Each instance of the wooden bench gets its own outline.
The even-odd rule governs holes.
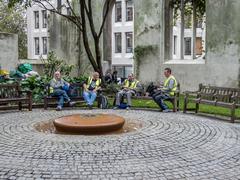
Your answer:
[[[70,96],[71,101],[84,103],[85,102],[83,96],[83,88],[82,83],[71,83],[70,86],[74,87],[75,91],[74,96]],[[58,100],[58,97],[55,97],[51,96],[50,89],[50,84],[47,84],[45,89],[46,91],[46,95],[44,97],[44,108],[45,110],[49,107],[50,103],[55,105]],[[99,108],[100,106],[100,96],[97,96],[97,104]],[[65,104],[65,106],[68,106],[68,104]]]
[[[18,106],[19,110],[22,110],[22,104],[27,102],[29,111],[32,111],[32,95],[31,91],[22,91],[20,87],[19,83],[15,83],[13,84],[0,84],[0,105],[8,105],[8,103],[18,103]]]
[[[231,110],[231,122],[234,123],[235,117],[235,109],[239,107],[240,107],[239,99],[240,95],[240,88],[217,87],[215,86],[208,86],[200,84],[199,87],[200,88],[196,91],[187,91],[183,93],[185,94],[184,101],[184,107],[183,111],[185,114],[188,109],[186,105],[190,102],[194,102],[196,104],[195,107],[195,113],[198,113],[199,109],[199,104],[203,104],[216,106],[228,108]]]
[[[173,112],[179,111],[179,104],[180,88],[180,84],[178,84],[177,87],[177,89],[173,96],[171,96],[171,98],[167,100],[164,100],[169,102],[172,103],[173,107]],[[141,94],[145,94],[146,93],[141,93],[140,97],[138,94],[138,96],[134,96],[130,97],[133,99],[142,100],[152,100],[154,99],[150,96],[144,96]],[[114,98],[113,107],[115,104],[115,100]]]

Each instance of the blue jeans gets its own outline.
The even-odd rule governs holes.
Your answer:
[[[159,105],[162,110],[164,110],[168,109],[168,107],[164,102],[164,100],[170,99],[170,95],[168,94],[161,93],[159,94],[155,94],[152,96],[154,101]]]
[[[51,95],[54,97],[58,97],[58,106],[63,107],[64,101],[65,99],[68,103],[70,100],[70,99],[65,90],[57,89],[55,90],[54,91]]]
[[[97,96],[97,93],[93,91],[84,91],[83,94],[84,100],[86,101],[87,105],[93,105],[93,103],[95,100]]]

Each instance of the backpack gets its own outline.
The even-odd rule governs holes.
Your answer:
[[[108,107],[108,98],[106,96],[102,95],[100,97],[101,100],[100,105],[101,110],[102,109],[107,109]]]

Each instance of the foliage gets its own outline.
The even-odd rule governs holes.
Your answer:
[[[24,8],[20,6],[16,6],[11,8],[6,7],[9,5],[5,2],[7,1],[0,1],[0,32],[2,32],[13,33],[18,34],[18,41],[19,57],[22,58],[27,58],[27,44],[26,25],[26,12]]]
[[[70,65],[65,62],[61,59],[58,58],[55,53],[51,51],[52,52],[49,52],[46,60],[44,59],[41,60],[43,61],[45,66],[44,71],[44,73],[47,77],[52,78],[54,74],[57,70],[61,72],[62,76],[69,76],[71,72],[74,67],[74,65]]]
[[[74,24],[75,24],[79,31],[82,38],[85,51],[92,66],[95,71],[99,72],[101,77],[103,77],[102,61],[101,48],[100,46],[103,29],[107,18],[110,11],[110,6],[113,0],[106,0],[102,1],[103,5],[102,13],[98,14],[102,16],[102,20],[103,21],[99,22],[99,17],[95,16],[94,7],[96,2],[91,0],[85,0],[75,1],[65,0],[64,4],[56,3],[58,4],[56,7],[55,1],[43,0],[8,0],[9,7],[13,7],[18,4],[23,5],[26,7],[33,5],[37,5],[42,8],[49,11],[49,12],[57,14],[65,18]],[[61,9],[67,7],[71,16],[65,14]],[[96,22],[97,20],[100,26],[96,26]],[[94,46],[95,47],[91,48],[92,41]],[[74,2],[78,3],[77,6]],[[76,6],[81,8],[75,8]]]
[[[204,15],[206,11],[206,0],[196,0],[194,1],[196,4],[196,17],[197,21],[202,21]],[[192,5],[193,1],[193,0],[184,0],[184,7],[186,20],[187,19],[190,19],[190,21],[188,20],[185,22],[187,24],[184,26],[189,27],[190,27],[191,23],[191,18],[193,7]],[[174,14],[174,20],[178,19],[179,17],[179,13],[181,9],[181,0],[171,0],[170,3],[171,7],[173,8]]]
[[[30,77],[26,79],[21,81],[21,87],[23,90],[27,90],[32,91],[33,99],[34,102],[42,102],[45,92],[45,85],[48,81],[48,79],[44,77],[43,78],[41,77],[31,76],[33,77]]]

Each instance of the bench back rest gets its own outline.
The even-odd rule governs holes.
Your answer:
[[[233,97],[240,93],[240,89],[238,88],[220,87],[212,86],[208,86],[200,84],[199,87],[200,94],[202,98],[206,99],[213,100],[217,99],[217,101],[225,102],[228,103],[233,101]]]
[[[19,98],[21,96],[20,91],[20,85],[17,83],[13,83],[15,84],[0,84],[0,99],[16,98]]]

